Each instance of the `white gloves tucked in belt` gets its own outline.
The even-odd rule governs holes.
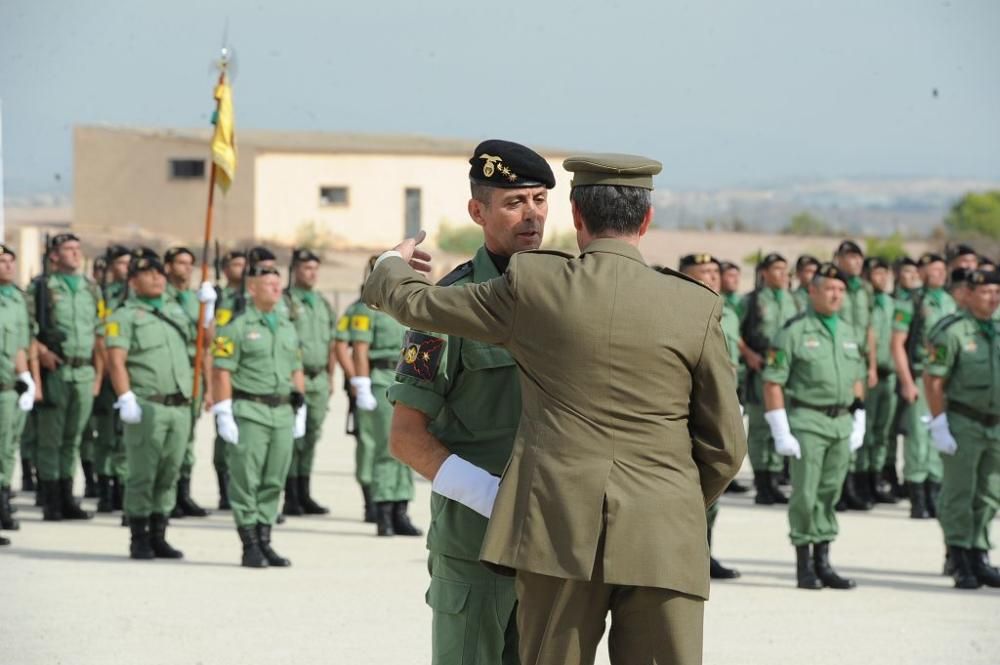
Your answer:
[[[231,399],[227,399],[213,405],[211,412],[215,415],[218,434],[225,441],[233,445],[238,445],[239,439],[239,430],[233,415]]]
[[[142,410],[137,401],[135,394],[131,391],[128,391],[119,396],[113,407],[119,410],[119,414],[122,422],[129,424],[136,424],[142,421]]]
[[[31,411],[34,405],[36,394],[36,385],[30,372],[26,371],[21,373],[17,376],[17,380],[24,383],[26,387],[25,391],[18,396],[17,404],[19,409],[26,412]]]
[[[851,452],[855,452],[863,446],[866,432],[866,413],[864,409],[857,409],[853,415],[853,422],[852,431],[850,435],[849,443]]]
[[[432,488],[433,492],[458,502],[486,517],[490,517],[499,487],[499,479],[481,468],[476,466],[453,453],[446,459],[433,479]]]
[[[356,376],[350,379],[350,385],[355,389],[356,404],[358,408],[364,411],[374,411],[377,407],[377,401],[371,390],[371,378],[364,376]]]
[[[937,450],[945,454],[954,455],[957,450],[957,442],[950,431],[949,425],[946,412],[943,412],[932,419],[929,424],[929,428],[933,444]]]
[[[774,440],[776,451],[783,456],[793,456],[797,459],[801,459],[801,451],[800,444],[791,432],[786,410],[783,408],[769,411],[764,414]]]

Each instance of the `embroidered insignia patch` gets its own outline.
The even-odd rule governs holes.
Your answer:
[[[105,320],[110,315],[110,311],[107,307],[105,300],[103,298],[98,301],[97,307],[98,311],[97,315],[99,320]]]
[[[105,324],[105,337],[118,337],[120,334],[120,324],[116,321],[112,321]]]
[[[780,366],[784,364],[785,355],[783,350],[773,348],[768,350],[767,361],[767,366],[770,367]]]
[[[344,332],[348,331],[350,322],[350,317],[345,315],[340,317],[337,322],[336,327],[337,332]]]
[[[247,332],[246,338],[250,341],[254,341],[260,338],[261,336],[259,332],[255,330],[252,330]]]
[[[216,313],[216,323],[220,326],[224,326],[228,324],[232,319],[232,310],[228,309],[219,309]]]
[[[218,336],[213,340],[212,351],[213,357],[218,358],[227,358],[232,356],[235,349],[234,342],[229,337],[223,336]]]
[[[425,381],[433,380],[436,376],[445,344],[445,339],[410,330],[406,334],[401,352],[401,358],[396,368],[396,372],[401,375],[408,376]]]
[[[370,329],[371,323],[370,317],[363,315],[356,315],[351,317],[350,324],[351,331],[367,331]]]
[[[820,343],[818,340],[810,338],[810,339],[805,340],[803,344],[804,348],[809,349],[815,349],[820,347]]]

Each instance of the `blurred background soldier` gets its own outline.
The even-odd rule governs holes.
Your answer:
[[[804,311],[810,306],[809,290],[809,286],[816,271],[821,265],[820,261],[815,257],[809,254],[803,254],[797,259],[795,268],[796,272],[797,285],[796,289],[792,291],[793,300],[799,313]]]

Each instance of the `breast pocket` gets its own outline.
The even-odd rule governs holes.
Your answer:
[[[958,364],[963,376],[963,383],[970,388],[983,389],[988,389],[992,382],[992,370],[990,354],[988,345],[979,339],[972,342],[963,342],[963,346],[959,353]]]
[[[485,434],[492,432],[502,433],[517,425],[520,413],[520,392],[515,363],[511,355],[502,348],[463,339],[461,352],[462,370],[462,389],[454,394],[451,400],[454,411],[469,429]]]
[[[136,326],[134,332],[135,347],[141,350],[148,350],[163,346],[166,342],[165,331],[152,320],[148,323]]]

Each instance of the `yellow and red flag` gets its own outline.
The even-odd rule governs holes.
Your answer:
[[[213,119],[215,127],[211,145],[214,164],[217,168],[216,178],[221,189],[226,193],[235,177],[237,158],[234,129],[234,118],[232,96],[232,91],[227,77],[224,73],[214,93],[218,106],[217,111]]]

